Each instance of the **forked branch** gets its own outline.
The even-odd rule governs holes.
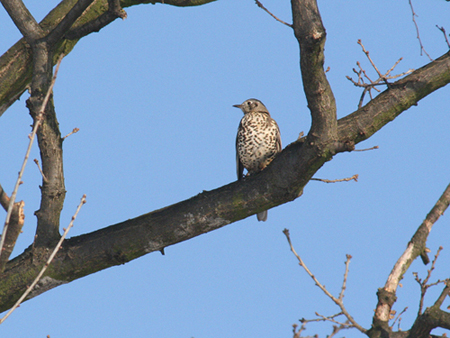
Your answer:
[[[6,313],[4,317],[0,319],[0,324],[2,324],[11,314],[23,301],[34,288],[39,281],[61,247],[62,244],[73,224],[82,206],[82,205],[86,203],[86,195],[83,196],[68,226],[65,230],[62,236],[50,255],[43,267],[32,283],[28,286],[26,290],[10,310]]]
[[[353,78],[349,76],[346,76],[347,79],[352,82],[355,86],[363,88],[363,92],[361,96],[360,100],[358,104],[358,109],[362,107],[364,100],[366,94],[368,93],[372,101],[373,98],[372,93],[372,89],[378,92],[381,92],[376,86],[386,85],[389,86],[390,84],[389,80],[395,79],[413,72],[413,70],[411,69],[405,72],[395,75],[391,75],[391,73],[400,62],[402,59],[401,57],[386,73],[382,74],[370,56],[368,50],[366,50],[360,39],[356,42],[361,46],[362,50],[368,59],[370,63],[375,70],[378,76],[377,80],[372,80],[367,74],[367,73],[362,67],[359,61],[357,63],[359,70],[353,68],[353,72],[358,76],[357,80],[353,80]]]
[[[328,317],[322,316],[316,313],[320,317],[322,317],[321,320],[328,320],[332,322],[336,323],[340,325],[347,325],[347,327],[353,327],[357,328],[361,332],[366,334],[367,330],[357,323],[354,319],[348,312],[345,307],[343,303],[344,292],[346,288],[348,273],[349,263],[352,257],[348,254],[346,258],[344,278],[342,287],[338,298],[334,297],[319,281],[315,276],[309,269],[305,264],[294,248],[291,241],[289,231],[288,229],[284,229],[283,231],[288,241],[291,250],[297,259],[300,265],[314,281],[317,286],[341,309],[341,313],[333,316]],[[347,324],[340,322],[334,320],[335,317],[342,314],[347,318],[349,323]]]
[[[22,177],[28,160],[32,145],[38,129],[42,121],[44,112],[54,85],[61,61],[62,61],[63,56],[62,54],[58,61],[52,81],[48,90],[44,98],[40,109],[35,121],[32,132],[29,136],[29,141],[25,156],[12,194],[10,199],[6,217],[4,225],[0,242],[0,258],[3,252],[3,248],[7,233],[10,220],[13,210],[15,199],[17,195],[18,189],[22,181]]]
[[[373,330],[385,330],[388,326],[387,324],[390,318],[392,307],[396,299],[396,291],[399,284],[405,273],[413,261],[425,251],[427,238],[434,224],[449,206],[450,200],[450,183],[441,196],[413,236],[406,249],[394,266],[383,288],[379,289],[378,294],[378,302],[373,320]]]

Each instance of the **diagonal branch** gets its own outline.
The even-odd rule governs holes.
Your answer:
[[[0,275],[4,269],[15,246],[18,237],[24,224],[24,201],[13,203],[13,204],[7,226],[7,231],[3,230],[1,247],[0,252]],[[11,201],[0,184],[0,204],[7,212]]]
[[[82,14],[88,6],[92,4],[94,0],[78,0],[75,4],[65,16],[58,24],[57,26],[52,29],[46,38],[46,42],[51,46],[54,46],[64,35],[71,28],[74,23]]]
[[[17,307],[21,304],[34,288],[39,281],[61,247],[61,245],[67,235],[73,224],[81,208],[86,202],[86,195],[83,196],[68,226],[65,230],[59,241],[56,245],[49,257],[37,276],[35,278],[32,283],[28,286],[26,290],[22,295],[16,302],[12,308],[5,314],[5,316],[0,319],[0,324],[2,324]]]
[[[450,313],[442,310],[440,308],[445,298],[449,296],[450,288],[450,280],[445,280],[446,285],[441,294],[438,298],[433,306],[427,308],[424,313],[417,317],[413,325],[409,331],[408,338],[426,338],[431,337],[430,332],[435,328],[440,327],[438,328],[450,329]],[[444,337],[445,335],[441,336]]]
[[[343,297],[346,286],[346,282],[348,274],[348,268],[351,257],[350,255],[347,255],[346,266],[344,277],[343,286],[341,290],[340,294],[338,298],[334,297],[319,281],[313,273],[309,269],[305,264],[294,248],[291,241],[288,228],[283,230],[283,231],[288,241],[291,250],[299,262],[299,264],[307,273],[314,281],[317,286],[341,309],[341,313],[344,314],[347,319],[353,327],[357,328],[361,332],[366,334],[367,330],[358,324],[345,308],[343,301]],[[326,321],[327,317],[322,316]]]
[[[126,19],[127,15],[126,12],[121,8],[119,0],[108,0],[108,11],[102,14],[97,18],[75,29],[69,31],[65,36],[65,38],[72,40],[81,38],[91,33],[95,32],[99,32],[102,28],[106,26],[118,18]]]
[[[392,270],[383,288],[379,289],[378,294],[378,302],[373,319],[373,330],[381,329],[382,330],[387,330],[390,313],[393,305],[396,300],[396,290],[404,274],[412,263],[425,249],[426,241],[433,225],[449,206],[450,200],[450,183],[435,205],[414,234],[405,251],[397,261]]]
[[[265,11],[276,20],[281,23],[291,28],[292,28],[292,24],[290,24],[282,20],[277,17],[266,8],[259,0],[255,0],[256,5],[261,8]]]
[[[1,0],[1,2],[8,14],[11,18],[16,26],[22,34],[28,43],[36,40],[43,36],[44,32],[32,15],[21,0]]]
[[[383,126],[392,121],[403,112],[418,102],[432,92],[447,85],[450,81],[450,53],[446,53],[439,58],[416,70],[407,76],[391,84],[390,87],[364,106],[352,113],[342,118],[338,122],[338,130],[339,140],[344,143],[346,139],[355,141],[355,144],[367,139],[371,136]]]

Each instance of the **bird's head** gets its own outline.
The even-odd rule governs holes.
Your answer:
[[[233,107],[240,108],[243,112],[245,114],[252,112],[268,112],[267,108],[266,108],[262,102],[256,99],[249,99],[240,104],[233,105]]]

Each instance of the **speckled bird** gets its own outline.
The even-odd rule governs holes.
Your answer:
[[[274,119],[272,119],[267,109],[262,102],[256,99],[249,99],[240,104],[232,105],[243,110],[244,115],[239,124],[236,141],[236,159],[238,180],[243,180],[243,176],[244,168],[247,169],[247,175],[251,175],[259,172],[267,166],[282,149],[279,127]],[[267,210],[257,214],[258,221],[267,221]]]

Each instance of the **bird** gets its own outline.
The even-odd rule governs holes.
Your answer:
[[[241,109],[244,115],[240,122],[237,133],[236,142],[236,165],[238,180],[239,181],[244,179],[244,167],[247,171],[247,175],[252,175],[261,171],[270,164],[270,163],[282,149],[280,131],[276,121],[272,119],[265,105],[259,100],[253,98],[245,101],[241,104],[236,104],[232,106]],[[267,210],[257,214],[258,221],[266,221],[268,214]]]

